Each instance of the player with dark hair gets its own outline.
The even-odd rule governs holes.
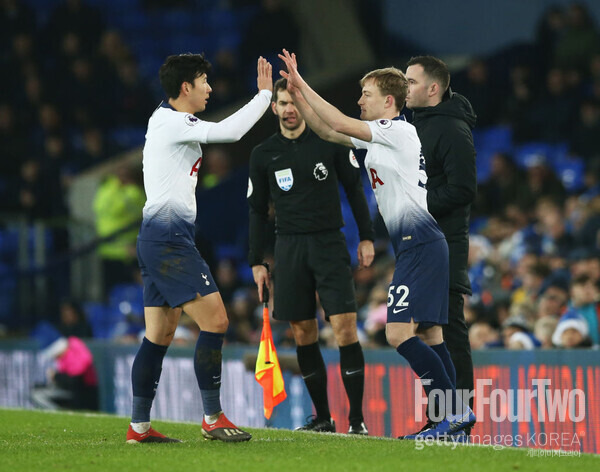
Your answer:
[[[288,71],[280,73],[288,79],[289,87],[308,122],[324,139],[351,147],[367,149],[365,164],[380,211],[389,233],[396,257],[396,268],[389,288],[386,336],[388,341],[409,363],[414,372],[422,381],[427,395],[440,391],[450,396],[445,402],[439,401],[440,415],[443,419],[432,428],[415,435],[406,436],[407,439],[424,438],[461,440],[465,435],[464,431],[476,420],[472,410],[456,399],[456,391],[450,379],[452,362],[443,340],[441,325],[447,323],[448,291],[448,246],[438,225],[427,210],[425,163],[420,151],[421,145],[414,127],[401,119],[400,114],[408,88],[407,79],[400,70],[390,67],[369,72],[361,79],[362,93],[358,103],[361,109],[360,120],[346,116],[311,89],[298,72],[295,56],[285,51],[280,57],[286,63]]]
[[[475,153],[471,129],[475,126],[476,116],[468,100],[450,89],[450,74],[445,63],[439,59],[431,56],[412,57],[408,63],[406,73],[409,88],[405,105],[413,111],[413,121],[422,145],[422,152],[426,162],[427,184],[427,207],[446,237],[449,251],[449,294],[448,323],[443,328],[443,335],[456,370],[455,378],[451,378],[460,396],[472,392],[474,387],[473,368],[468,331],[464,315],[464,295],[471,295],[471,288],[468,276],[469,228],[470,208],[475,199],[477,191]],[[429,420],[424,429],[430,428],[433,424]],[[469,395],[472,408],[473,396]]]
[[[197,174],[202,160],[201,143],[235,142],[247,133],[268,108],[272,94],[272,67],[262,56],[257,63],[257,78],[258,94],[240,110],[218,123],[204,121],[196,117],[196,113],[204,111],[211,91],[207,77],[211,64],[200,54],[183,54],[169,57],[159,70],[160,80],[169,100],[161,103],[150,118],[143,153],[144,184],[147,200],[143,210],[143,218],[137,244],[138,259],[144,285],[144,310],[146,333],[132,366],[133,403],[132,420],[127,433],[127,443],[180,442],[156,432],[150,425],[150,411],[159,381],[164,357],[171,342],[183,309],[201,328],[194,355],[194,368],[201,394],[204,411],[202,433],[205,438],[229,442],[246,441],[252,437],[231,423],[221,411],[220,394],[223,338],[228,326],[228,319],[222,299],[208,266],[195,247],[196,197]]]
[[[330,413],[327,392],[327,373],[318,342],[319,331],[316,316],[315,290],[339,345],[341,375],[350,404],[348,434],[368,434],[364,421],[362,406],[364,383],[364,358],[357,334],[357,311],[350,259],[345,239],[340,229],[344,225],[340,206],[339,183],[343,185],[359,229],[358,261],[362,267],[370,266],[374,256],[374,233],[356,159],[342,147],[323,141],[306,124],[288,90],[286,79],[279,79],[274,86],[272,109],[279,121],[279,131],[256,147],[251,154],[248,199],[250,214],[250,244],[249,261],[262,301],[262,288],[269,276],[263,264],[265,233],[269,198],[274,202],[276,217],[276,231],[274,281],[274,318],[290,322],[297,348],[297,357],[302,375],[316,410],[316,415],[299,429],[321,432],[336,432]]]

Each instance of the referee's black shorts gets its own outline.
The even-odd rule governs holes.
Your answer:
[[[351,263],[344,235],[338,230],[317,233],[286,235],[277,235],[275,247],[274,288],[274,318],[278,320],[298,321],[316,318],[316,291],[327,318],[332,315],[357,311]]]

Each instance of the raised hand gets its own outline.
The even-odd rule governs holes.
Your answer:
[[[257,84],[258,90],[273,90],[272,71],[272,65],[262,56],[258,58],[257,65]]]
[[[278,56],[286,65],[288,71],[280,71],[280,75],[288,80],[288,88],[291,84],[292,87],[302,88],[301,87],[304,81],[298,71],[297,66],[297,61],[295,53],[290,54],[286,49],[283,49],[283,54],[278,54]]]

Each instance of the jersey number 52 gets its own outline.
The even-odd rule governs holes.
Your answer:
[[[394,305],[393,313],[398,313],[407,309],[409,305],[409,302],[405,301],[409,293],[409,288],[405,285],[396,286],[394,285],[390,285],[388,293],[388,299],[387,306],[390,307]],[[396,302],[394,306],[395,300]]]

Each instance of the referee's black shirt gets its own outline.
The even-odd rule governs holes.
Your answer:
[[[343,185],[359,230],[360,240],[374,240],[374,233],[356,159],[351,159],[348,149],[321,139],[307,127],[297,139],[287,139],[279,131],[252,150],[250,161],[248,198],[249,208],[249,262],[250,266],[262,263],[265,243],[265,225],[267,221],[269,200],[274,201],[277,234],[303,234],[338,229],[344,226],[341,210],[338,181]]]

